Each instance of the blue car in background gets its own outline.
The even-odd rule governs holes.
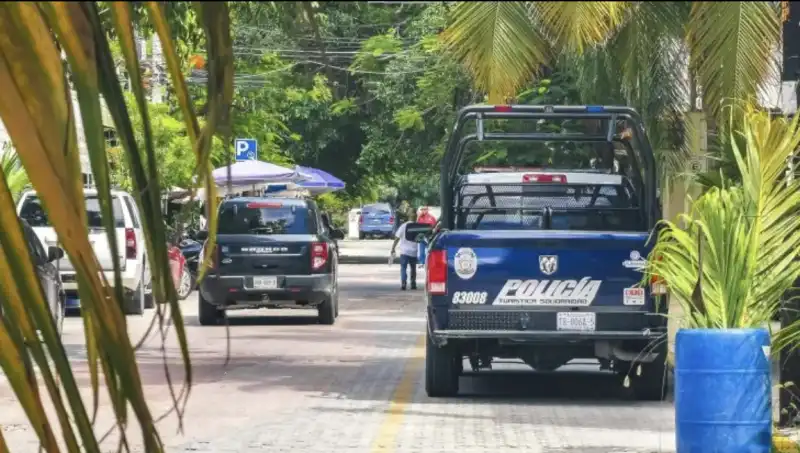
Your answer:
[[[362,206],[359,222],[359,239],[364,239],[370,236],[391,238],[395,231],[396,221],[395,210],[387,203],[376,203]]]

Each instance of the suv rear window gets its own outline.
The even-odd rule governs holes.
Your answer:
[[[315,224],[307,207],[294,204],[290,205],[285,205],[279,202],[268,202],[227,202],[222,205],[219,216],[217,232],[224,235],[249,234],[315,234]]]
[[[389,205],[367,205],[362,208],[362,213],[385,215],[391,214],[391,209]]]
[[[33,227],[47,227],[51,226],[48,218],[40,199],[35,195],[30,195],[26,197],[20,212],[20,217],[26,221]],[[95,195],[85,195],[86,210],[89,228],[103,228],[102,219],[100,213],[100,206],[98,197]],[[115,220],[115,226],[118,228],[125,228],[125,223],[121,203],[118,196],[112,196],[112,208]]]

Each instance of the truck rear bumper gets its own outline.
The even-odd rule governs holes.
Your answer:
[[[656,314],[632,311],[611,312],[607,311],[596,312],[595,328],[591,330],[558,330],[556,321],[557,311],[531,310],[449,310],[445,307],[436,307],[428,306],[428,331],[431,338],[436,344],[443,344],[450,340],[496,340],[509,343],[542,342],[550,343],[588,341],[613,341],[636,340],[646,342],[660,339],[667,334],[666,316]]]
[[[430,332],[435,341],[451,339],[491,339],[515,341],[559,340],[570,341],[593,340],[654,340],[663,337],[666,333],[665,331],[645,329],[644,331],[606,331],[584,332],[562,331],[494,331],[470,330],[436,330]]]

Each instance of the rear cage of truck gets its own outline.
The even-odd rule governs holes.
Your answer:
[[[570,183],[566,175],[555,175],[549,173],[520,173],[520,183],[472,183],[467,176],[460,176],[455,188],[454,225],[456,229],[554,229],[565,230],[575,229],[595,231],[646,231],[646,216],[641,199],[627,178],[621,177],[621,184],[580,184]],[[489,225],[499,225],[494,228]]]
[[[653,230],[661,216],[657,198],[657,183],[653,153],[644,132],[641,119],[636,111],[628,107],[606,106],[479,105],[466,107],[460,111],[441,164],[440,194],[443,208],[440,225],[446,229],[460,228],[470,211],[475,215],[488,215],[494,210],[515,211],[519,216],[531,211],[521,200],[519,206],[501,206],[491,200],[501,196],[508,187],[489,184],[468,184],[459,170],[468,144],[474,141],[520,141],[571,142],[620,144],[630,157],[632,171],[624,178],[632,203],[624,208],[604,207],[603,211],[629,212],[633,209],[640,210],[643,224],[641,230]],[[551,119],[590,119],[607,121],[606,133],[593,135],[580,133],[508,133],[486,132],[484,121],[493,119],[519,119],[528,120]],[[638,146],[638,154],[628,141],[621,138],[616,132],[619,120],[630,124],[631,137]],[[579,212],[580,206],[564,206],[546,211],[538,210],[544,219],[558,213]],[[464,197],[474,195],[490,200],[490,206],[477,207],[474,203],[470,209]],[[464,135],[465,123],[476,120],[476,132]],[[474,190],[476,186],[483,186],[480,193],[464,193]],[[549,183],[536,182],[536,185],[546,187]],[[508,195],[522,199],[518,193]],[[557,173],[567,170],[552,170]]]

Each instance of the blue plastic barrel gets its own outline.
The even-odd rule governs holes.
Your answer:
[[[422,265],[426,264],[425,263],[426,255],[427,244],[426,241],[422,241],[418,243],[418,263]]]
[[[676,436],[677,453],[709,453],[713,452],[736,453],[770,453],[772,424],[770,363],[769,352],[770,340],[768,331],[764,329],[682,329],[677,332],[675,344],[675,392]]]

